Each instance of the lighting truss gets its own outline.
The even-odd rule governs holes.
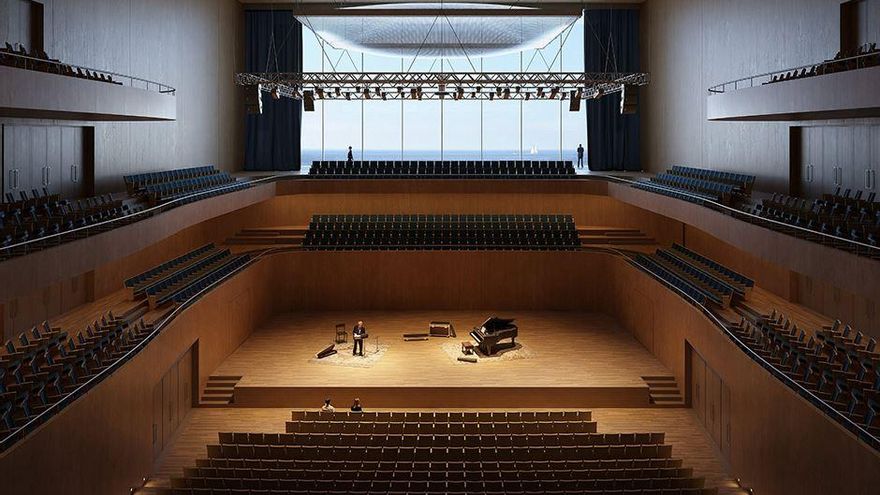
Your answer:
[[[523,72],[444,73],[440,72],[324,72],[274,73],[236,73],[236,84],[271,94],[275,98],[282,97],[313,100],[442,100],[540,100],[593,99],[621,91],[624,86],[645,86],[649,80],[648,73]]]

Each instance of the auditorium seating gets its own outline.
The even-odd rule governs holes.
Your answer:
[[[213,165],[124,176],[127,191],[130,196],[146,198],[151,204],[158,204],[193,195],[197,199],[203,199],[215,193],[224,193],[249,187],[249,183],[245,181],[239,181],[228,173],[216,169]]]
[[[681,166],[676,165],[672,168],[645,181],[638,182],[635,187],[702,204],[704,200],[708,200],[727,205],[732,204],[739,200],[750,196],[756,176]]]
[[[357,178],[361,179],[414,178],[445,178],[452,179],[485,178],[520,179],[536,178],[540,179],[567,178],[575,175],[575,170],[571,161],[556,160],[546,161],[529,160],[441,161],[390,161],[386,160],[372,161],[322,161],[313,161],[309,173],[309,177],[324,178]]]
[[[153,328],[141,319],[147,309],[145,305],[135,305],[124,314],[116,316],[111,312],[90,324],[74,335],[64,329],[52,327],[46,322],[20,334],[17,341],[7,341],[0,356],[0,438],[19,428],[121,358],[152,332]]]
[[[731,329],[742,342],[781,372],[811,392],[814,396],[875,436],[880,436],[880,375],[877,370],[880,365],[880,351],[874,338],[870,338],[837,320],[831,325],[812,331],[805,331],[784,314],[775,310],[769,315],[764,315],[746,305],[735,308],[742,317],[737,324],[731,325]]]
[[[29,195],[22,190],[17,201],[10,192],[6,194],[6,203],[0,205],[0,261],[10,257],[25,254],[64,242],[81,238],[119,226],[118,221],[112,225],[99,225],[105,222],[130,215],[141,210],[143,205],[133,202],[117,199],[108,194],[94,197],[72,200],[61,199],[58,195],[50,195],[44,188],[41,194],[35,190]],[[28,243],[22,246],[10,248],[21,243]],[[68,234],[63,233],[79,229]],[[40,241],[39,240],[48,236],[52,236]]]
[[[754,285],[754,281],[732,270],[717,262],[678,244],[673,244],[672,249],[658,248],[653,255],[635,254],[635,260],[663,280],[682,291],[701,304],[722,308],[729,307],[732,302],[744,299],[747,293]]]
[[[849,251],[861,255],[880,258],[880,249],[873,249],[844,241],[849,240],[880,248],[880,202],[876,202],[876,193],[872,192],[863,198],[862,191],[853,192],[848,189],[843,192],[838,188],[834,194],[824,194],[822,198],[810,200],[776,193],[753,206],[744,206],[741,210],[774,222],[762,222],[752,217],[742,217],[766,227],[799,237]],[[808,231],[818,232],[844,239],[839,240],[813,233]],[[796,228],[789,228],[778,223],[786,224]]]
[[[17,49],[7,41],[4,47],[0,47],[0,65],[44,72],[119,85],[123,83],[114,80],[112,75],[68,65],[49,57],[43,50],[26,50],[24,46],[19,43]]]
[[[125,281],[124,285],[132,291],[132,296],[135,300],[146,299],[151,307],[160,307],[169,303],[178,303],[186,300],[225,276],[245,265],[251,259],[248,254],[232,255],[229,249],[217,249],[212,244],[208,244],[148,270]]]
[[[573,218],[566,215],[315,215],[310,222],[303,246],[307,249],[320,250],[371,250],[434,249],[457,250],[493,249],[506,250],[565,250],[578,248],[579,242]]]
[[[207,445],[208,458],[196,460],[196,467],[184,468],[184,476],[172,478],[170,494],[308,493],[389,494],[421,493],[592,494],[715,494],[717,489],[704,487],[704,478],[694,477],[692,469],[682,467],[682,460],[672,458],[672,446],[664,443],[664,433],[597,433],[589,411],[523,412],[399,412],[319,413],[294,412],[285,433],[219,433],[219,444]]]
[[[770,84],[804,78],[880,65],[880,51],[875,43],[866,43],[850,51],[839,51],[834,58],[808,68],[795,69],[784,73],[771,76],[770,80],[762,84]]]

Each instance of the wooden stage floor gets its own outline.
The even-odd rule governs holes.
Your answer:
[[[720,495],[744,494],[743,490],[737,488],[718,450],[691,409],[649,409],[592,409],[592,417],[597,423],[597,431],[601,433],[614,432],[665,432],[665,442],[672,445],[672,457],[683,459],[683,466],[694,468],[694,476],[705,477],[705,487],[718,487]],[[284,432],[285,422],[290,419],[290,408],[255,408],[249,409],[219,408],[215,409],[194,409],[186,416],[172,442],[157,461],[148,486],[169,486],[169,478],[182,476],[184,467],[195,467],[196,459],[207,457],[206,444],[218,444],[218,432]],[[544,410],[539,407],[529,410]]]
[[[499,311],[500,317],[515,317],[519,330],[517,360],[508,356],[482,359],[476,364],[456,362],[455,357],[461,341],[470,341],[469,330],[493,311],[384,311],[357,313],[291,313],[278,316],[252,334],[212,375],[243,377],[235,387],[234,404],[240,407],[315,407],[329,396],[341,404],[359,396],[365,405],[375,407],[645,407],[649,405],[647,386],[641,376],[671,376],[670,372],[610,317],[594,313]],[[357,317],[364,320],[371,334],[366,346],[368,366],[355,367],[316,361],[313,354],[333,342],[335,324],[344,322],[349,330]],[[452,321],[458,338],[432,338],[426,341],[404,342],[403,333],[427,332],[431,320]],[[368,356],[377,350],[377,342],[383,352],[380,358]],[[362,364],[345,352],[347,363]]]

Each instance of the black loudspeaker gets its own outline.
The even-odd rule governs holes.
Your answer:
[[[263,110],[262,99],[262,86],[258,84],[253,86],[246,86],[245,89],[244,101],[247,114],[262,114]]]
[[[572,112],[579,112],[581,103],[581,98],[579,93],[573,90],[570,92],[569,109]]]
[[[304,111],[311,112],[315,110],[313,91],[309,90],[303,92],[303,107]]]
[[[638,102],[638,89],[636,86],[628,85],[622,85],[620,93],[620,113],[624,115],[636,113]]]

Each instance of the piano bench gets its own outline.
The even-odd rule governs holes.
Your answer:
[[[472,343],[466,341],[462,341],[461,344],[461,352],[466,355],[470,355],[474,353],[474,347]]]

